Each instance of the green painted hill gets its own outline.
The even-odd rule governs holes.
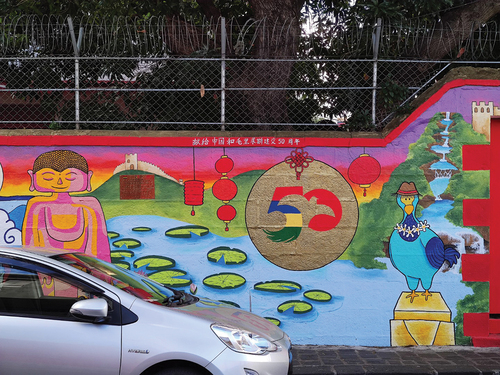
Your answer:
[[[241,174],[232,178],[238,188],[237,196],[229,203],[235,207],[237,214],[235,218],[229,225],[229,231],[225,231],[225,224],[217,218],[216,211],[223,203],[214,197],[211,189],[204,190],[204,205],[195,207],[195,216],[191,216],[191,206],[184,205],[184,186],[160,176],[155,176],[155,200],[120,200],[120,190],[119,181],[121,175],[139,175],[148,173],[140,171],[126,171],[116,174],[94,191],[88,194],[94,196],[100,201],[107,219],[118,216],[127,215],[154,215],[166,217],[194,224],[206,226],[214,233],[222,236],[231,237],[247,235],[245,220],[245,208],[247,197],[255,182],[265,171],[257,170]]]

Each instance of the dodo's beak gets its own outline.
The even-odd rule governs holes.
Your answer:
[[[409,215],[413,212],[414,208],[412,204],[408,204],[410,205],[405,205],[404,210],[405,211],[407,215]]]

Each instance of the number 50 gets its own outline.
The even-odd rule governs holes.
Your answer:
[[[303,194],[303,186],[298,186],[294,187],[276,187],[271,203],[267,213],[278,212],[284,213],[287,218],[287,222],[284,227],[291,226],[289,220],[291,216],[295,217],[293,221],[296,223],[298,222],[296,216],[303,214],[295,207],[278,203],[285,197],[291,195],[299,195],[305,197],[309,202],[313,197],[317,198],[316,204],[320,205],[324,205],[332,209],[334,215],[323,214],[319,214],[312,217],[308,224],[308,227],[316,231],[328,231],[336,227],[342,218],[342,206],[336,195],[330,191],[325,189],[315,189]],[[300,217],[300,223],[303,221]]]

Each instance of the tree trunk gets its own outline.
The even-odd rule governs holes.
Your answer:
[[[243,90],[239,92],[233,92],[235,97],[243,97],[246,105],[247,115],[243,121],[247,121],[264,129],[283,130],[283,127],[274,128],[271,124],[283,124],[288,122],[288,114],[286,101],[288,84],[293,66],[293,60],[296,56],[301,29],[299,23],[301,7],[304,1],[288,0],[279,1],[259,0],[250,1],[256,20],[262,20],[251,56],[259,60],[250,60],[243,62],[232,72],[232,79],[228,83],[228,87],[251,88],[255,90]]]
[[[443,14],[441,21],[436,26],[433,32],[422,45],[419,55],[423,58],[431,61],[439,60],[448,55],[455,49],[458,51],[463,42],[471,36],[472,32],[476,31],[482,23],[486,22],[492,18],[500,12],[500,1],[496,0],[478,0],[464,6],[455,8]],[[454,57],[460,57],[458,54]]]

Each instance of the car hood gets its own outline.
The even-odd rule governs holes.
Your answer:
[[[267,320],[255,314],[239,309],[225,303],[208,299],[201,298],[194,304],[176,307],[175,309],[184,313],[212,322],[228,326],[247,330],[256,333],[273,341],[279,340],[283,338],[284,332],[274,324]]]

